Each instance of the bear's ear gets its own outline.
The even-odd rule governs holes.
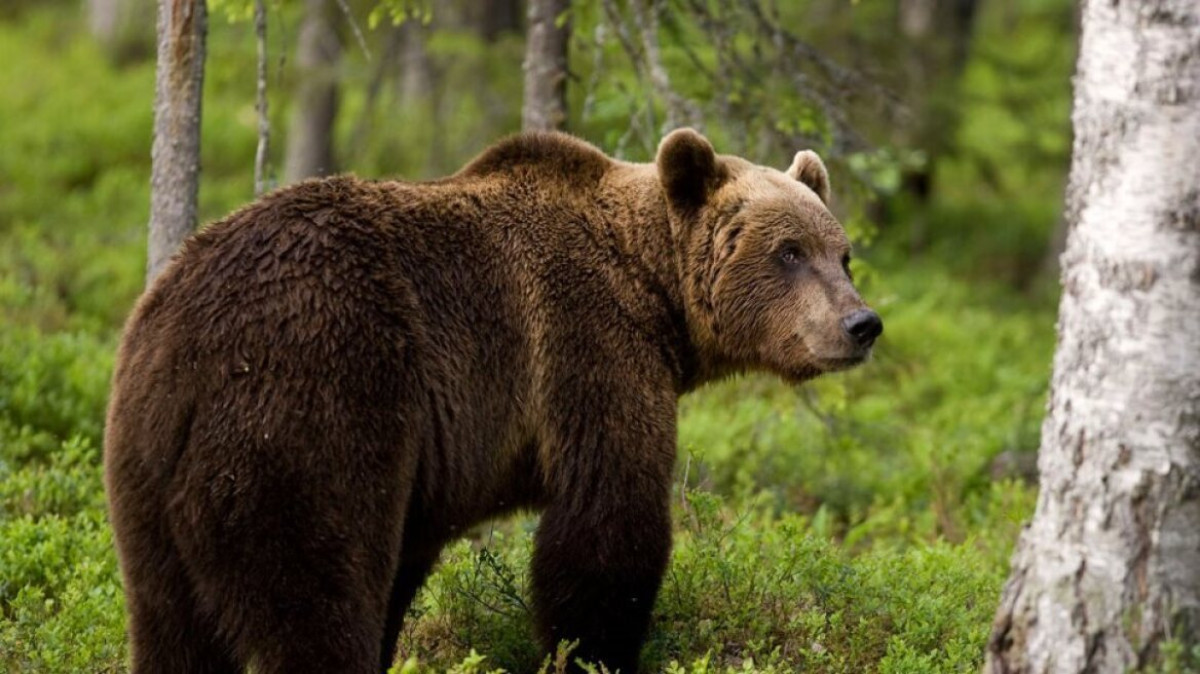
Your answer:
[[[797,152],[791,165],[786,172],[789,176],[811,188],[824,204],[828,205],[830,197],[830,188],[828,172],[824,164],[818,155],[810,149]]]
[[[724,170],[718,163],[713,146],[703,135],[691,128],[680,128],[664,137],[659,146],[656,160],[660,181],[671,205],[687,208],[695,208],[704,204],[710,195],[720,184]]]

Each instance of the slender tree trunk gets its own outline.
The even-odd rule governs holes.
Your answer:
[[[1200,630],[1200,186],[1200,6],[1193,0],[1152,0],[1124,3],[1090,0],[1085,3],[1073,122],[1076,131],[1067,212],[1070,229],[1063,264],[1063,291],[1051,400],[1040,452],[1041,489],[1035,518],[1020,539],[990,640],[986,670],[990,672],[1124,672],[1153,663],[1168,637],[1194,643]]]
[[[896,16],[903,49],[901,56],[903,88],[913,113],[912,123],[900,128],[899,142],[924,153],[924,161],[918,166],[905,168],[901,175],[901,192],[918,203],[927,203],[934,193],[937,162],[952,149],[959,122],[960,84],[969,55],[977,10],[981,0],[897,0]],[[923,249],[927,245],[928,215],[918,209],[907,218],[910,235],[910,246],[914,251]],[[886,210],[890,205],[882,200],[879,206]]]
[[[341,56],[341,43],[334,26],[336,7],[334,0],[306,0],[306,13],[297,42],[297,89],[288,133],[284,173],[286,182],[291,183],[310,177],[328,175],[336,172],[334,153],[333,132],[339,106],[339,77],[338,68]]]
[[[93,37],[102,45],[109,55],[118,59],[147,57],[153,53],[152,28],[149,18],[144,13],[141,0],[84,0],[89,29]]]
[[[544,130],[563,129],[567,118],[566,97],[566,85],[570,28],[568,22],[558,25],[559,19],[569,7],[569,0],[528,0],[528,27],[525,59],[523,64],[524,76],[524,102],[522,110],[522,125],[525,130]]]
[[[935,11],[937,6],[937,0],[899,0],[898,7],[898,17],[900,29],[904,36],[910,40],[920,40],[927,39],[933,27]]]
[[[86,0],[86,5],[88,24],[92,36],[109,48],[118,42],[128,23],[131,18],[127,0]]]
[[[416,105],[426,103],[433,93],[434,79],[433,65],[426,46],[426,36],[429,29],[416,19],[409,19],[396,29],[400,32],[401,46],[400,98],[404,105]]]
[[[195,229],[200,165],[200,140],[207,9],[205,0],[158,0],[158,55],[157,59],[154,136],[152,148],[151,201],[149,231],[147,285],[155,278],[184,240]]]
[[[520,31],[522,23],[522,17],[521,4],[519,0],[482,0],[475,6],[477,14],[475,21],[478,27],[478,32],[485,41],[492,42],[496,40],[504,33],[516,33]]]
[[[402,43],[400,27],[387,27],[381,52],[374,63],[370,79],[366,87],[365,100],[351,134],[344,157],[361,157],[372,130],[375,111],[385,84],[397,68]]]
[[[256,147],[254,181],[256,197],[262,194],[269,188],[269,178],[267,174],[267,165],[270,143],[270,130],[267,88],[267,45],[265,0],[255,0],[255,27],[257,50],[256,111],[258,118],[258,142]]]

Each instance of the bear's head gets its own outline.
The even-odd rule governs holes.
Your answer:
[[[829,178],[821,159],[811,151],[800,151],[786,172],[755,165],[740,158],[716,154],[708,139],[692,129],[680,129],[663,138],[656,159],[658,176],[665,193],[671,229],[674,237],[690,329],[709,367],[719,372],[765,368],[795,382],[855,365],[866,359],[883,326],[878,315],[865,306],[849,274],[850,245],[841,225],[828,210]]]

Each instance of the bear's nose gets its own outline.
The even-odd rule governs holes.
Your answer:
[[[842,327],[859,347],[869,347],[883,331],[883,324],[877,313],[868,309],[858,309],[842,319]]]

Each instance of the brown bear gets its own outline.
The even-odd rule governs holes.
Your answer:
[[[676,452],[676,406],[679,395],[729,373],[762,368],[797,382],[864,361],[883,324],[861,301],[848,273],[849,242],[828,208],[828,175],[818,156],[804,150],[785,173],[716,153],[704,136],[685,128],[663,139],[654,165],[619,162],[567,134],[528,134],[500,141],[450,178],[423,183],[334,178],[310,181],[274,192],[192,237],[141,299],[128,322],[115,373],[106,430],[106,485],[128,601],[133,668],[136,674],[202,672],[377,673],[391,664],[403,615],[445,544],[481,520],[519,509],[540,509],[530,587],[538,631],[546,646],[577,639],[579,658],[633,673],[672,543],[669,498]]]

